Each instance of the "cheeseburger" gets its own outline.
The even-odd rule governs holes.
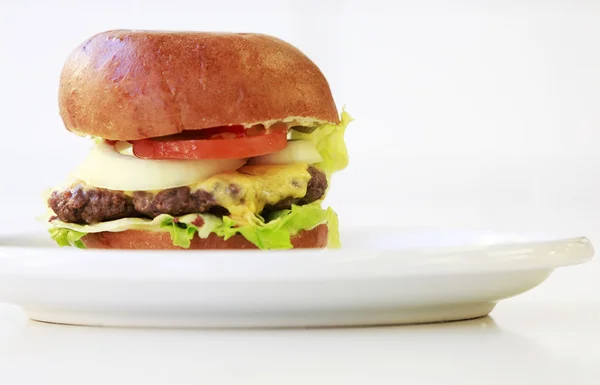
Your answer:
[[[337,216],[332,209],[322,207],[333,174],[347,166],[348,158],[343,134],[351,119],[346,112],[338,113],[328,82],[317,66],[297,48],[277,38],[259,34],[131,31],[118,29],[93,36],[72,52],[62,70],[59,87],[59,110],[66,129],[78,135],[90,138],[91,148],[87,156],[71,173],[64,184],[51,190],[47,197],[50,236],[61,246],[114,249],[278,249],[339,247]]]

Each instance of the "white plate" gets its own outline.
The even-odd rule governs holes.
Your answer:
[[[594,249],[586,238],[549,240],[529,239],[479,231],[357,229],[344,231],[344,249],[326,250],[270,252],[248,251],[100,251],[55,247],[44,234],[36,236],[16,235],[0,237],[0,300],[21,306],[32,319],[48,322],[89,325],[181,327],[261,327],[328,326],[416,323],[458,320],[484,316],[491,312],[497,302],[531,289],[544,281],[556,267],[584,263],[593,257]]]

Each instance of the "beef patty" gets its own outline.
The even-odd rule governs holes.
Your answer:
[[[68,223],[89,224],[129,217],[147,217],[152,218],[162,214],[177,216],[193,213],[212,213],[218,215],[227,215],[227,210],[217,204],[212,194],[203,190],[191,191],[189,187],[181,187],[164,190],[156,194],[140,191],[133,192],[133,198],[121,192],[99,188],[84,188],[80,185],[76,185],[67,190],[53,191],[48,200],[48,204],[60,220]],[[303,205],[316,201],[323,196],[327,187],[327,181],[325,173],[312,166],[307,169],[311,176],[307,186],[307,191],[304,197],[300,198],[287,197],[273,205],[266,206],[265,211],[289,209],[292,204]],[[236,186],[229,186],[234,195]]]

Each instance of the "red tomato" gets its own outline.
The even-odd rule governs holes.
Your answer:
[[[253,127],[245,130],[243,126],[232,126],[230,127],[218,127],[195,131],[189,131],[172,136],[131,141],[134,155],[140,158],[149,159],[236,159],[253,157],[279,151],[285,149],[287,145],[287,130],[279,128],[268,132],[263,128]]]

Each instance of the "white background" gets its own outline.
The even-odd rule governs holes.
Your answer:
[[[600,246],[600,152],[600,51],[597,44],[600,31],[600,1],[342,1],[176,1],[22,1],[0,0],[0,60],[2,128],[1,144],[3,229],[10,231],[32,226],[33,217],[44,210],[41,191],[59,183],[88,149],[84,141],[64,130],[57,109],[58,77],[65,58],[71,50],[92,34],[114,28],[189,30],[251,31],[274,34],[298,46],[319,65],[329,80],[339,107],[344,106],[357,119],[348,130],[347,141],[351,156],[351,166],[335,178],[328,202],[337,210],[344,226],[375,224],[410,226],[467,226],[513,231],[535,231],[559,236],[586,235]],[[527,296],[544,300],[575,300],[600,298],[593,285],[600,271],[600,264],[594,263],[561,271]]]

